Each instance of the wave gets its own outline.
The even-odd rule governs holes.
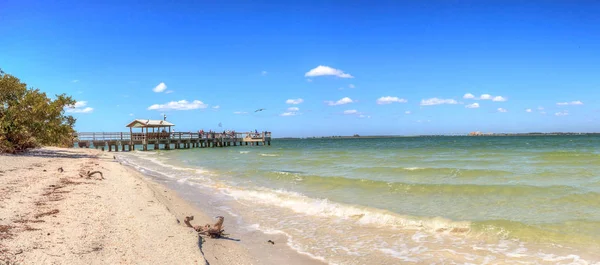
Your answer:
[[[196,183],[214,183],[209,177],[212,173],[204,169],[181,167],[166,164],[155,158],[141,157],[133,154],[133,158],[126,155],[119,155],[121,156],[116,156],[117,160],[123,163],[124,165],[129,166],[146,175],[176,180],[176,183],[193,185]]]
[[[570,193],[576,193],[580,190],[572,186],[562,185],[534,186],[532,185],[515,185],[503,184],[493,185],[489,184],[485,185],[471,184],[436,184],[414,183],[394,181],[388,181],[350,178],[335,176],[330,177],[314,175],[306,175],[294,173],[284,173],[279,171],[275,172],[268,172],[263,176],[272,180],[288,181],[292,182],[301,181],[306,185],[321,186],[344,188],[359,188],[363,190],[383,190],[388,192],[412,194],[451,194],[474,195],[500,194],[505,196],[522,195],[535,193],[542,194],[553,194],[551,195]]]
[[[471,225],[472,231],[471,235],[477,237],[495,235],[502,239],[510,239],[517,238],[522,241],[549,244],[562,244],[577,245],[595,248],[600,248],[600,221],[578,220],[571,220],[553,223],[535,224],[529,224],[522,222],[507,220],[487,220],[472,222]]]
[[[582,192],[580,193],[568,194],[551,200],[552,203],[556,203],[560,205],[564,205],[566,203],[571,203],[579,205],[585,205],[599,207],[600,205],[600,193],[596,192]]]
[[[238,187],[220,182],[212,183],[212,187],[237,200],[250,201],[255,204],[262,204],[271,207],[281,207],[287,211],[308,215],[328,218],[330,223],[335,223],[340,218],[358,226],[376,227],[390,233],[394,233],[395,229],[414,230],[412,240],[417,243],[430,241],[425,235],[441,236],[442,240],[448,242],[447,238],[465,237],[515,239],[525,239],[540,242],[572,242],[560,236],[561,229],[567,227],[574,230],[580,228],[584,231],[583,235],[578,234],[574,243],[579,242],[599,247],[598,241],[588,235],[600,235],[600,231],[596,231],[600,224],[573,220],[571,224],[558,223],[533,226],[523,223],[506,220],[476,221],[456,221],[440,217],[424,217],[404,215],[385,210],[370,207],[340,203],[326,199],[312,198],[301,193],[284,190],[277,190],[258,187]],[[412,194],[424,194],[447,193],[465,195],[485,195],[491,193],[500,193],[507,196],[536,193],[551,194],[559,199],[576,201],[580,199],[598,201],[599,194],[593,193],[576,194],[581,191],[571,186],[558,185],[538,186],[490,185],[428,184],[399,182],[307,175],[303,172],[280,170],[261,175],[269,179],[284,181],[298,181],[317,186],[348,188],[357,188],[378,191],[382,190]],[[299,236],[295,242],[286,231],[291,233],[287,228],[280,230],[263,227],[254,227],[267,233],[283,233],[289,237],[288,245],[297,251],[323,261],[330,258],[326,255],[316,255]],[[425,255],[412,253],[404,253],[402,248],[381,246],[373,249],[377,252],[409,262]],[[493,248],[508,257],[533,258],[531,253],[523,253],[513,249],[506,253],[500,247],[483,245],[482,248]],[[180,168],[167,165],[167,167],[183,172],[175,174],[183,179],[177,182],[189,184],[195,177],[184,174],[191,168]],[[577,257],[543,254],[539,258],[551,261],[576,259]],[[432,172],[430,168],[408,167],[399,169],[407,173]],[[227,207],[218,209],[228,212]],[[151,162],[157,162],[152,159],[146,159]],[[151,165],[147,168],[156,168]]]
[[[282,170],[278,170],[280,171],[271,171],[276,174],[287,175],[292,175],[296,176],[300,174],[301,174],[305,173],[301,171]]]
[[[409,175],[413,176],[417,175],[443,177],[441,176],[457,177],[468,178],[491,177],[498,177],[509,176],[515,173],[505,170],[485,169],[467,169],[463,168],[427,167],[426,168],[420,167],[364,167],[353,170],[356,172],[371,175],[376,175],[380,174],[389,175]]]
[[[600,164],[600,154],[590,152],[568,151],[556,151],[554,152],[546,152],[538,154],[533,156],[533,159],[539,163],[551,163],[562,162],[572,164],[586,164],[593,163]]]
[[[131,155],[139,159],[146,160],[150,162],[165,168],[182,171],[186,171],[190,172],[192,171],[198,174],[204,174],[210,172],[207,170],[202,168],[194,167],[195,168],[187,167],[181,167],[170,164],[168,164],[164,162],[160,159],[152,156],[148,156],[144,154],[146,153],[140,151],[140,154],[133,154]],[[136,163],[130,159],[124,158],[126,157],[122,155],[118,155],[117,158],[121,160],[123,160],[131,164],[140,165],[143,163]],[[148,153],[150,152],[145,152]]]
[[[261,153],[260,156],[267,157],[277,157],[281,155],[275,154],[267,154]]]
[[[274,190],[264,189],[254,190],[230,188],[222,189],[223,193],[232,197],[238,200],[248,200],[254,203],[270,205],[271,206],[283,207],[295,212],[313,216],[336,218],[340,218],[353,221],[358,225],[367,225],[379,227],[390,227],[402,229],[424,230],[439,233],[467,233],[470,229],[470,222],[458,222],[440,217],[431,218],[404,216],[385,210],[354,205],[350,205],[334,202],[327,199],[316,199],[305,196],[299,193],[282,190]]]

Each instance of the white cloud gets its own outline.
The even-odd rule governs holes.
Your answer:
[[[159,84],[154,88],[153,89],[154,92],[159,93],[165,91],[167,87],[165,83],[163,82],[162,82]]]
[[[164,94],[169,94],[175,92],[172,90],[168,90],[164,92],[166,93]]]
[[[558,105],[583,105],[583,102],[579,101],[572,101],[570,102],[563,102],[555,103]]]
[[[66,109],[66,112],[71,113],[91,113],[93,110],[93,108],[89,107],[87,107],[82,109],[78,108],[74,108]]]
[[[220,106],[218,105],[211,107],[214,109],[220,109]]]
[[[134,116],[134,114],[132,113],[130,113],[129,116]]]
[[[154,104],[147,108],[149,110],[186,110],[203,109],[208,107],[208,105],[204,104],[202,101],[196,100],[189,102],[186,100],[181,100],[179,101],[172,101],[165,104]]]
[[[465,99],[484,100],[491,100],[497,102],[502,102],[507,101],[507,98],[500,96],[495,96],[488,94],[483,94],[478,97],[476,97],[472,94],[471,93],[467,93],[462,97]]]
[[[497,111],[500,112],[504,113],[508,111],[507,110],[503,108],[498,108]]]
[[[77,101],[76,103],[72,105],[65,108],[65,112],[70,113],[91,113],[93,110],[94,109],[90,107],[86,107],[87,105],[87,101]]]
[[[405,111],[404,113],[408,115],[409,114],[411,114],[411,111]]]
[[[75,83],[79,82],[79,80],[73,80],[70,82]]]
[[[297,111],[301,110],[297,107],[290,107],[288,108],[287,108],[286,112],[280,114],[279,116],[284,116],[282,117],[289,116],[293,116],[301,114]]]
[[[487,100],[492,99],[492,96],[489,94],[483,94],[478,98],[482,100]]]
[[[480,107],[479,103],[471,103],[473,104],[469,104],[464,107],[466,108],[478,108]]]
[[[492,101],[497,102],[502,102],[507,101],[507,99],[501,96],[495,96],[492,100]]]
[[[249,112],[240,111],[236,111],[232,113],[236,114],[241,115],[243,114],[247,114]]]
[[[81,108],[87,106],[87,101],[78,101],[71,107],[74,108]]]
[[[385,97],[381,97],[378,99],[377,99],[376,103],[381,105],[386,104],[390,104],[395,102],[400,103],[405,103],[408,101],[405,99],[396,97],[386,96]]]
[[[540,106],[536,109],[540,110],[544,110],[544,107]]]
[[[346,97],[343,98],[335,102],[331,101],[325,101],[325,103],[326,103],[330,106],[342,105],[351,103],[356,102],[351,99],[352,98]]]
[[[348,88],[355,88],[355,85],[354,84],[350,84],[349,83]]]
[[[557,112],[556,111],[555,116],[565,116],[569,115],[568,111],[562,111],[561,112]]]
[[[345,73],[341,70],[333,68],[332,67],[319,65],[315,68],[310,70],[309,72],[305,73],[305,77],[327,76],[336,76],[342,78],[354,78],[352,75]]]
[[[290,99],[286,100],[286,104],[293,104],[295,105],[303,103],[305,101],[301,98],[297,98],[299,99]]]
[[[361,118],[371,118],[371,116],[367,115],[366,115],[354,109],[350,109],[352,110],[347,110],[343,111],[343,114],[346,115],[356,115],[356,117]]]
[[[279,115],[284,117],[287,116],[294,116],[298,114],[297,112],[285,112],[281,114]]]
[[[444,104],[458,104],[458,102],[456,100],[452,99],[443,99],[436,98],[432,98],[428,99],[422,99],[420,105],[423,106],[437,105]]]
[[[261,75],[265,76],[269,73],[268,72],[263,70],[261,73]]]
[[[529,113],[533,112],[532,111],[532,109],[526,109],[525,111]]]
[[[314,80],[310,79],[306,79],[307,82],[312,82]]]

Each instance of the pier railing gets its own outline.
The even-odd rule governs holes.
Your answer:
[[[78,132],[74,134],[75,141],[120,141],[124,142],[135,141],[170,140],[179,140],[226,139],[235,141],[239,139],[240,141],[249,140],[266,140],[271,138],[271,132],[246,132],[224,133],[218,133],[206,132],[202,133],[186,132],[158,132],[140,133],[118,132]]]

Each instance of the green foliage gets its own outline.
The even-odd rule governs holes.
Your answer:
[[[27,149],[44,145],[59,146],[68,146],[72,144],[73,128],[75,121],[73,117],[64,115],[64,108],[75,104],[75,100],[65,94],[57,95],[54,100],[47,97],[46,94],[37,89],[28,89],[26,84],[21,82],[19,79],[0,70],[0,152],[16,153]]]

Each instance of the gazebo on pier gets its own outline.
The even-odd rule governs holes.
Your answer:
[[[125,126],[130,128],[131,141],[142,141],[151,140],[168,139],[170,136],[172,126],[176,125],[164,120],[149,120],[137,119]],[[132,128],[141,128],[141,133],[134,133]]]

